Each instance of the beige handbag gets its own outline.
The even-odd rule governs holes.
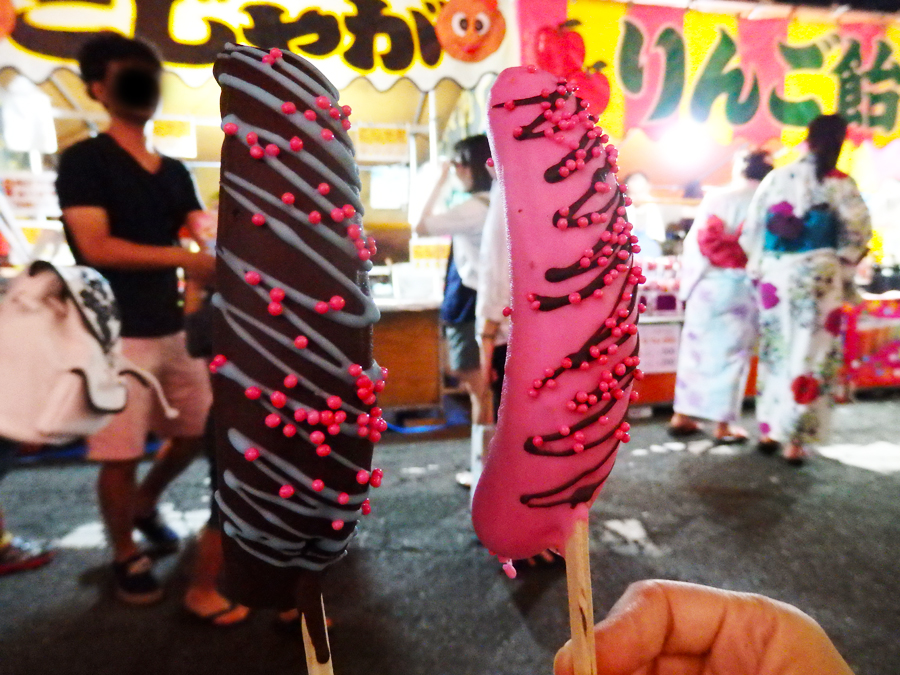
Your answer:
[[[95,433],[126,407],[127,398],[126,374],[133,375],[146,386],[154,387],[168,418],[179,414],[167,404],[157,379],[122,357],[118,311],[109,283],[101,274],[92,268],[80,266],[58,268],[39,260],[14,280],[0,305],[0,436],[16,441],[43,444],[64,444]]]

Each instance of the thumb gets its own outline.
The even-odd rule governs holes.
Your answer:
[[[554,675],[573,675],[574,671],[573,658],[571,652],[571,647],[572,643],[569,639],[557,653],[554,660]]]

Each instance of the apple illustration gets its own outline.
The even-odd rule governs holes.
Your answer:
[[[580,71],[583,65],[585,56],[585,45],[582,36],[572,29],[581,24],[577,19],[570,19],[556,26],[543,26],[537,33],[535,46],[537,66],[542,69],[560,77],[565,77],[574,71]]]
[[[15,25],[16,15],[15,8],[10,0],[0,0],[0,39],[4,38],[12,32]]]
[[[608,78],[601,71],[606,66],[605,62],[599,61],[583,71],[579,69],[565,75],[569,81],[577,86],[579,96],[590,104],[590,112],[598,116],[604,112],[609,102],[610,96],[610,84]]]

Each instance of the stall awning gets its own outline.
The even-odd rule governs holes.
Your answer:
[[[9,39],[0,44],[0,66],[12,66],[35,82],[42,82],[60,67],[74,69],[78,48],[97,31],[110,30],[151,41],[161,53],[167,69],[179,75],[189,86],[201,86],[211,78],[211,64],[225,43],[238,42],[293,51],[313,61],[339,89],[357,78],[365,77],[381,92],[406,77],[422,91],[430,91],[443,79],[450,79],[464,88],[473,88],[485,73],[495,73],[519,61],[519,44],[513,0],[323,0],[313,5],[303,0],[264,2],[256,0],[229,0],[221,3],[204,0],[111,0],[107,3],[70,2],[47,0],[28,3],[17,11],[15,27]]]

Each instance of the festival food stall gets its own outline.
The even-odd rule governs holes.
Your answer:
[[[900,172],[900,21],[898,17],[855,11],[741,2],[667,2],[665,6],[595,0],[541,2],[541,14],[522,18],[523,58],[557,74],[577,78],[601,117],[601,124],[620,150],[621,177],[640,171],[653,187],[645,201],[657,207],[670,231],[663,251],[676,253],[672,239],[690,219],[702,193],[697,187],[727,183],[734,155],[744,148],[763,147],[772,152],[777,166],[797,158],[807,125],[817,114],[839,112],[851,122],[851,132],[838,167],[855,178],[872,209],[875,231],[869,263],[880,264],[880,288],[888,294],[868,293],[857,307],[847,307],[845,377],[856,387],[900,385],[900,295],[894,289],[894,267],[900,260],[900,204],[897,200]],[[645,260],[648,280],[643,296],[649,310],[642,318],[642,369],[649,374],[641,384],[642,402],[652,404],[672,401],[682,309],[677,298],[679,262],[676,254]],[[871,267],[862,265],[860,283],[872,283]]]
[[[5,91],[3,126],[8,129],[1,152],[6,201],[0,204],[2,235],[30,253],[65,256],[51,190],[54,153],[103,126],[103,109],[84,95],[74,59],[80,44],[98,30],[109,29],[150,40],[161,50],[166,69],[162,110],[153,127],[154,142],[164,152],[183,158],[192,170],[204,201],[214,203],[218,187],[219,129],[218,88],[211,76],[211,61],[227,41],[288,48],[312,60],[342,89],[341,96],[354,110],[354,139],[362,170],[366,225],[380,243],[372,285],[383,314],[376,341],[377,357],[393,374],[385,405],[412,406],[438,404],[442,390],[437,312],[446,244],[435,240],[410,240],[410,204],[421,191],[418,170],[461,136],[482,131],[486,94],[495,74],[507,66],[526,61],[577,81],[620,153],[620,177],[642,172],[651,188],[634,203],[630,216],[649,211],[676,236],[690,222],[704,186],[727,183],[736,151],[761,145],[773,151],[779,165],[796,158],[807,122],[820,112],[842,112],[853,124],[839,167],[854,176],[877,212],[869,290],[888,290],[900,257],[897,188],[900,183],[900,24],[896,18],[861,12],[727,1],[670,2],[665,6],[597,0],[452,0],[446,4],[404,0],[327,0],[314,6],[295,0],[272,3],[149,0],[105,6],[73,2],[32,2],[17,8],[0,47],[0,83]],[[644,403],[666,403],[672,398],[681,321],[677,240],[661,241],[661,257],[645,260],[647,313],[642,320]],[[859,386],[899,384],[897,313],[893,296],[874,293],[847,314],[847,378]],[[11,92],[19,88],[22,101],[46,99],[31,125],[7,116]]]
[[[8,38],[0,42],[0,82],[5,92],[4,113],[12,107],[10,93],[21,87],[20,109],[33,111],[35,99],[45,108],[39,127],[31,127],[25,114],[13,133],[8,117],[0,161],[6,199],[0,199],[0,221],[5,239],[16,245],[12,262],[22,263],[46,250],[44,232],[51,232],[59,262],[71,261],[62,239],[53,189],[55,152],[103,128],[106,113],[85,95],[75,60],[81,44],[103,29],[147,40],[156,46],[164,60],[163,103],[152,128],[152,142],[162,152],[185,160],[207,205],[217,202],[220,146],[219,89],[212,77],[212,62],[225,43],[247,43],[293,51],[312,61],[341,91],[341,100],[353,108],[353,138],[360,167],[367,229],[379,243],[373,287],[383,318],[376,326],[376,359],[392,372],[392,383],[381,400],[385,406],[439,405],[443,389],[437,311],[441,288],[422,293],[422,271],[403,263],[410,259],[408,206],[418,165],[437,156],[439,133],[468,90],[486,86],[501,69],[520,62],[517,24],[513,0],[452,0],[446,3],[367,0],[325,0],[314,5],[298,0],[283,0],[277,3],[144,0],[139,3],[96,5],[74,2],[31,2],[16,8],[3,1]],[[440,276],[434,269],[441,247],[431,244],[417,247],[429,280]],[[392,261],[401,263],[393,280]]]

